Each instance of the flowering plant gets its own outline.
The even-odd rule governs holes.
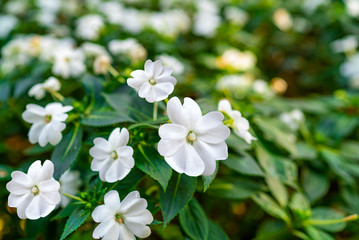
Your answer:
[[[0,239],[34,238],[49,239],[190,239],[201,240],[234,239],[297,239],[310,240],[355,239],[359,233],[357,229],[359,160],[358,121],[359,110],[357,38],[343,31],[356,32],[354,23],[359,15],[359,0],[352,0],[334,4],[324,1],[277,1],[251,1],[238,4],[230,1],[190,0],[129,1],[73,0],[0,1],[0,121],[1,125],[0,164]],[[347,26],[330,26],[339,33],[328,33],[329,18]]]

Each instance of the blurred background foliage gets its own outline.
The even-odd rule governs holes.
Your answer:
[[[112,40],[136,39],[138,45],[129,45],[118,55],[111,52],[113,66],[121,76],[94,75],[91,58],[86,58],[87,73],[66,80],[59,76],[63,85],[61,92],[76,109],[86,108],[95,100],[95,110],[108,109],[123,111],[121,104],[129,103],[145,113],[153,110],[133,94],[123,82],[132,70],[142,69],[145,59],[155,59],[164,55],[176,58],[163,63],[178,69],[176,76],[178,83],[172,96],[193,97],[205,112],[216,110],[218,101],[223,98],[230,99],[233,108],[239,110],[250,122],[252,131],[258,140],[249,145],[233,133],[227,142],[230,152],[228,160],[220,162],[216,178],[204,193],[202,183],[212,180],[198,178],[193,200],[181,212],[164,230],[158,225],[152,227],[153,232],[149,239],[202,239],[188,226],[187,211],[196,211],[197,222],[208,224],[203,228],[207,239],[342,239],[359,239],[358,222],[349,222],[359,210],[359,139],[359,59],[357,51],[359,27],[359,0],[338,1],[322,0],[253,0],[249,1],[135,0],[118,1],[125,11],[111,14],[100,6],[107,1],[89,0],[62,0],[52,19],[41,16],[49,9],[44,1],[1,0],[0,5],[0,45],[1,49],[0,82],[0,185],[0,239],[54,239],[62,234],[65,219],[50,221],[53,215],[37,221],[19,220],[14,209],[7,207],[8,194],[5,185],[14,169],[25,170],[35,159],[49,159],[54,147],[32,146],[27,139],[28,125],[20,118],[26,104],[36,101],[26,95],[32,84],[42,82],[53,74],[51,68],[53,59],[45,60],[25,52],[37,47],[36,41],[45,35],[60,38],[72,37],[76,47],[81,48],[90,40],[77,36],[78,19],[84,15],[97,14],[106,19],[99,37],[90,41],[107,48]],[[157,220],[162,220],[158,202],[160,191],[158,183],[135,168],[132,174],[119,190],[121,197],[135,187],[146,194]],[[75,168],[80,171],[84,184],[81,189],[84,193],[90,190],[94,174],[89,169],[90,158],[88,152],[94,137],[107,135],[113,127],[98,128],[84,124],[83,144]],[[67,239],[90,239],[94,226],[93,221],[88,221]],[[147,141],[155,143],[159,139],[151,139],[155,130],[140,128],[133,131],[133,137],[148,137]],[[31,43],[25,48],[10,46],[16,38]],[[8,32],[4,16],[13,16],[16,22]],[[116,14],[128,20],[110,22]],[[48,95],[39,105],[54,101]]]

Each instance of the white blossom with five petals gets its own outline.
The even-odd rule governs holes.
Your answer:
[[[108,140],[99,137],[94,139],[94,146],[90,150],[90,154],[93,158],[91,165],[91,171],[99,171],[99,175],[101,180],[105,182],[115,182],[122,179],[127,176],[127,175],[134,166],[133,151],[132,147],[126,146],[129,140],[129,134],[128,130],[124,127],[120,132],[120,128],[116,128],[111,133]]]
[[[141,98],[145,98],[149,103],[160,101],[166,99],[173,91],[177,81],[172,75],[171,77],[172,72],[171,68],[162,65],[160,60],[153,62],[151,60],[147,60],[145,64],[145,70],[136,70],[131,73],[132,78],[128,78],[127,83],[128,85],[136,90]]]
[[[93,238],[97,239],[101,238],[104,240],[112,240],[116,239],[123,240],[136,240],[136,236],[140,238],[146,238],[151,234],[151,230],[147,225],[153,221],[153,217],[150,211],[147,210],[147,202],[145,199],[141,198],[138,191],[130,192],[121,202],[117,191],[112,190],[104,195],[104,204],[96,207],[92,214],[93,221],[100,223],[95,229],[93,233]]]
[[[34,220],[41,217],[45,217],[54,210],[56,206],[60,201],[61,197],[59,192],[60,184],[53,178],[54,166],[52,162],[47,159],[41,167],[41,161],[37,159],[29,168],[27,174],[20,171],[15,171],[11,173],[12,180],[6,184],[6,188],[10,193],[8,200],[8,206],[17,208],[17,214],[22,219],[28,218]]]
[[[216,166],[216,160],[225,160],[228,156],[228,148],[225,141],[230,135],[230,130],[222,122],[224,117],[222,113],[216,111],[210,112],[203,116],[200,108],[196,102],[190,98],[185,98],[183,106],[177,97],[173,97],[168,101],[167,108],[168,116],[172,123],[162,125],[159,130],[159,136],[162,138],[158,144],[158,151],[165,159],[168,164],[176,171],[180,173],[184,173],[190,176],[211,175],[215,172]]]
[[[40,100],[45,97],[46,92],[50,92],[59,91],[61,87],[61,83],[60,82],[57,78],[53,77],[51,77],[46,80],[46,81],[42,83],[36,84],[32,87],[30,89],[28,93],[29,96],[31,97],[35,97],[36,100]]]
[[[218,110],[225,113],[226,114],[231,118],[230,120],[232,121],[231,126],[235,133],[237,135],[243,139],[249,144],[250,144],[252,140],[256,140],[256,138],[252,136],[249,132],[250,125],[249,124],[248,120],[243,117],[242,116],[240,112],[236,110],[233,110],[229,101],[225,99],[224,99],[219,102],[218,106]]]
[[[32,125],[28,134],[30,143],[34,144],[38,142],[41,147],[43,147],[48,143],[55,145],[59,143],[63,137],[61,132],[65,129],[66,125],[64,122],[68,116],[66,112],[70,111],[74,108],[71,106],[64,106],[60,103],[54,102],[56,103],[50,103],[45,106],[45,108],[35,104],[27,104],[26,109],[22,114],[22,118],[27,122],[32,124]]]

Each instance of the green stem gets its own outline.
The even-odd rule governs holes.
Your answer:
[[[340,219],[310,219],[305,223],[312,225],[325,225],[336,224],[344,222],[354,221],[358,219],[358,214],[354,214]]]
[[[110,65],[108,69],[111,74],[115,77],[116,77],[120,74],[111,66]]]
[[[74,199],[83,203],[87,203],[85,201],[80,198],[70,194],[64,193],[61,194],[63,195],[70,198]]]
[[[154,102],[153,115],[153,120],[157,120],[158,106],[158,102],[156,102],[158,101]]]
[[[109,190],[109,191],[113,189],[118,185],[119,181],[118,181],[114,184],[113,184]]]
[[[65,98],[58,92],[56,91],[50,91],[50,93],[53,97],[58,99],[58,100],[62,102]]]

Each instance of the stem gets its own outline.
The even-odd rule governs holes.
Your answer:
[[[113,189],[118,185],[119,181],[118,181],[114,184],[113,184],[109,190],[112,190]]]
[[[110,65],[108,69],[111,74],[115,77],[116,77],[120,74]]]
[[[54,97],[58,99],[58,100],[62,102],[64,99],[64,98],[59,92],[55,91],[50,91],[50,94]]]
[[[61,194],[63,195],[70,198],[74,199],[83,203],[87,203],[85,201],[80,198],[70,194],[64,193]]]
[[[153,115],[153,120],[157,120],[158,106],[158,102],[154,102]]]
[[[305,222],[308,224],[313,225],[324,225],[335,224],[345,222],[354,221],[358,219],[358,214],[354,214],[340,219],[322,219],[324,220],[318,219],[311,219]]]

